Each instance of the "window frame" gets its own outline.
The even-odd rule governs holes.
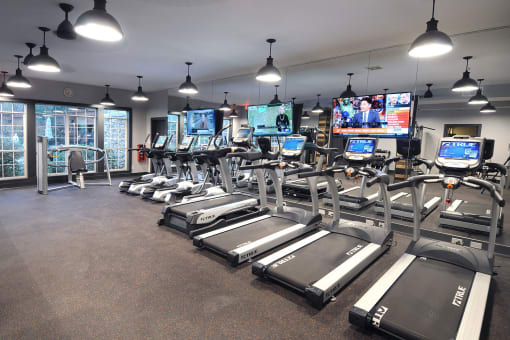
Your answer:
[[[4,103],[19,104],[23,104],[24,108],[23,115],[23,132],[24,146],[23,151],[19,150],[3,150],[3,144],[0,150],[1,153],[6,152],[12,152],[14,157],[15,152],[23,152],[24,164],[24,176],[15,176],[3,177],[3,159],[0,163],[2,167],[0,170],[1,175],[0,181],[21,180],[28,179],[28,156],[27,158],[28,149],[27,140],[28,142],[27,133],[27,126],[28,106],[26,102],[22,101],[11,101],[7,100],[5,101],[1,101],[0,105]],[[15,113],[20,113],[12,111],[10,112],[5,112],[0,109],[0,115],[5,113],[13,115]],[[0,121],[0,130],[3,125]],[[15,174],[15,169],[13,168],[13,174]],[[12,128],[15,124],[11,124]],[[13,165],[14,167],[14,158],[13,159]]]

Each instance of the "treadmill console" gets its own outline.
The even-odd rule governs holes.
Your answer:
[[[254,128],[250,127],[241,127],[238,131],[236,135],[233,139],[233,143],[236,145],[241,146],[248,146],[251,142],[253,136]]]
[[[184,136],[182,141],[180,145],[178,147],[178,151],[181,152],[185,152],[189,151],[192,146],[195,142],[195,136],[191,136],[187,135],[189,136]]]
[[[165,146],[167,142],[167,136],[162,136],[160,135],[156,141],[155,145],[154,143],[154,148],[157,149],[163,149]]]
[[[471,138],[467,139],[451,138],[444,138],[440,140],[440,145],[435,162],[438,168],[447,172],[450,171],[456,172],[473,171],[480,167],[482,162],[484,142],[483,138]]]
[[[295,158],[299,157],[302,153],[305,146],[306,140],[307,138],[304,136],[298,135],[296,136],[290,136],[286,137],[281,153],[282,157],[285,158]]]
[[[344,159],[348,161],[370,161],[374,156],[378,142],[377,138],[363,137],[354,137],[348,139],[346,147],[344,153]]]

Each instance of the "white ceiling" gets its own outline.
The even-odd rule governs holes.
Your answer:
[[[52,34],[47,39],[50,54],[60,62],[64,72],[57,74],[44,74],[25,71],[27,76],[93,85],[112,84],[114,88],[133,89],[136,85],[136,74],[144,75],[144,90],[149,91],[170,89],[169,94],[184,80],[186,60],[193,61],[192,76],[194,81],[200,84],[200,99],[219,101],[224,90],[233,92],[233,102],[258,101],[258,84],[252,81],[251,75],[264,63],[267,53],[266,38],[273,37],[278,40],[273,50],[276,65],[288,73],[287,84],[287,97],[310,97],[317,92],[326,94],[341,91],[345,86],[344,74],[349,71],[357,72],[353,83],[357,88],[366,89],[368,54],[354,55],[321,63],[287,68],[291,66],[334,57],[409,43],[425,30],[425,22],[430,18],[431,0],[361,0],[357,1],[319,0],[314,1],[296,0],[108,0],[107,9],[121,23],[126,38],[120,43],[110,44],[81,39],[74,41],[61,40]],[[447,56],[425,61],[419,67],[419,82],[446,83],[462,72],[462,55],[474,54],[473,73],[479,72],[491,83],[510,81],[510,29],[496,31],[454,37],[455,50]],[[25,41],[40,43],[42,38],[37,26],[45,25],[55,29],[64,17],[55,0],[3,0],[0,15],[0,67],[12,72],[16,66],[13,54],[26,54]],[[436,5],[436,16],[439,20],[439,28],[451,35],[510,25],[510,0],[439,0]],[[384,70],[371,72],[368,88],[407,88],[415,81],[416,61],[406,56],[407,46],[401,46],[371,53],[371,65],[382,65]],[[73,23],[79,14],[92,7],[93,0],[68,0],[76,7],[69,17]],[[266,85],[261,88],[261,101],[271,97],[273,89]],[[233,80],[216,81],[213,90],[210,80],[249,74]]]

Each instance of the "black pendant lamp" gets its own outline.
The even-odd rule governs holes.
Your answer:
[[[184,108],[182,110],[183,113],[187,113],[187,112],[192,110],[192,109],[189,103],[189,96],[187,96],[186,99],[186,104]]]
[[[484,105],[489,103],[487,97],[482,94],[482,89],[481,84],[484,79],[478,79],[479,85],[478,89],[475,95],[470,98],[468,102],[468,104],[475,105]]]
[[[256,77],[256,81],[267,82],[276,82],[282,79],[280,71],[275,67],[273,63],[272,52],[272,44],[276,42],[276,40],[271,38],[266,40],[266,41],[270,46],[269,56],[266,60],[266,64],[257,72]]]
[[[101,100],[100,104],[106,106],[115,106],[115,102],[112,99],[109,94],[109,91],[110,85],[104,85],[106,89],[106,93],[104,98]]]
[[[139,84],[137,91],[135,92],[131,98],[134,101],[145,102],[149,100],[149,99],[145,94],[142,89],[141,82],[141,78],[142,80],[143,76],[137,76]]]
[[[340,98],[346,98],[355,97],[357,96],[355,92],[353,91],[352,90],[351,83],[351,79],[354,74],[355,73],[349,73],[347,74],[349,77],[349,81],[346,90],[344,91],[340,94]]]
[[[45,38],[46,34],[50,29],[46,27],[39,27],[39,30],[43,32],[43,44],[40,48],[40,54],[36,56],[31,57],[29,62],[28,67],[31,70],[43,72],[49,72],[53,73],[60,72],[61,69],[57,61],[49,55],[49,51],[45,44]]]
[[[466,56],[462,58],[467,61],[466,62],[466,69],[463,74],[463,77],[459,80],[453,85],[452,90],[454,92],[467,92],[474,91],[478,89],[478,85],[477,83],[474,79],[470,78],[469,66],[469,60],[473,58],[472,56]]]
[[[304,111],[304,112],[301,117],[302,120],[306,120],[310,119],[310,115],[308,111]]]
[[[428,83],[426,84],[427,88],[426,92],[425,92],[423,97],[426,98],[431,98],[433,97],[433,93],[431,91],[431,89],[430,89],[433,84],[434,83]]]
[[[0,88],[0,97],[13,97],[14,95],[13,91],[6,85],[6,76],[8,72],[4,71],[2,71],[3,76],[3,80],[2,84]]]
[[[239,118],[239,114],[237,112],[237,108],[236,104],[233,104],[232,106],[232,110],[229,116],[229,119],[234,119]]]
[[[321,94],[317,94],[317,101],[316,105],[312,108],[312,113],[319,113],[319,114],[324,112],[324,109],[321,107],[319,97],[320,99]]]
[[[94,0],[94,5],[93,9],[85,12],[79,16],[74,26],[74,29],[76,33],[86,38],[108,42],[114,42],[122,40],[124,36],[120,25],[116,19],[106,11],[106,0]]]
[[[72,23],[68,20],[68,15],[74,8],[74,6],[70,4],[64,3],[60,3],[59,6],[64,12],[65,13],[65,17],[64,21],[61,22],[58,27],[56,33],[59,38],[67,40],[75,40],[77,36]]]
[[[275,89],[275,94],[274,98],[268,103],[271,105],[281,104],[282,102],[279,100],[278,95],[278,91],[277,93],[279,85],[274,85]]]
[[[228,112],[232,110],[232,109],[228,103],[227,100],[227,94],[230,92],[224,92],[225,96],[224,102],[219,108],[219,110],[226,112]]]
[[[190,70],[190,66],[194,63],[190,62],[186,62],[187,68],[187,74],[185,82],[181,84],[178,91],[181,93],[193,95],[198,93],[199,92],[197,86],[191,81]]]
[[[496,112],[496,108],[489,102],[480,109],[480,112],[483,113],[492,113]]]
[[[426,32],[422,34],[414,40],[409,49],[408,53],[411,57],[422,58],[433,57],[445,54],[449,52],[453,49],[453,43],[450,37],[443,32],[439,31],[437,27],[438,21],[434,18],[435,0],[433,0],[432,17],[427,23],[427,28]]]
[[[25,43],[25,45],[29,48],[29,52],[25,57],[23,61],[23,64],[27,66],[28,66],[29,63],[32,57],[34,57],[33,53],[32,52],[33,48],[36,47],[36,44],[32,43]]]
[[[18,67],[17,67],[15,75],[11,76],[7,82],[7,85],[12,87],[19,88],[31,88],[32,86],[30,82],[27,78],[23,76],[22,71],[20,68],[20,59],[23,58],[21,55],[16,55],[13,57],[17,58]]]

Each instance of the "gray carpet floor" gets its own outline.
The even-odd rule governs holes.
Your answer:
[[[83,191],[73,189],[54,192],[47,196],[38,195],[34,187],[0,191],[0,339],[109,339],[113,338],[217,339],[381,339],[381,334],[364,332],[351,326],[347,320],[348,309],[361,295],[402,253],[410,240],[407,236],[397,234],[391,250],[357,278],[337,296],[337,300],[318,310],[308,305],[302,296],[275,283],[255,279],[249,265],[232,268],[220,257],[193,247],[190,240],[182,234],[156,225],[162,206],[142,201],[138,198],[120,194],[115,187],[92,187]],[[498,257],[496,262],[498,275],[493,280],[494,303],[489,307],[484,337],[494,339],[508,338],[510,325],[507,321],[510,310],[510,259]]]

